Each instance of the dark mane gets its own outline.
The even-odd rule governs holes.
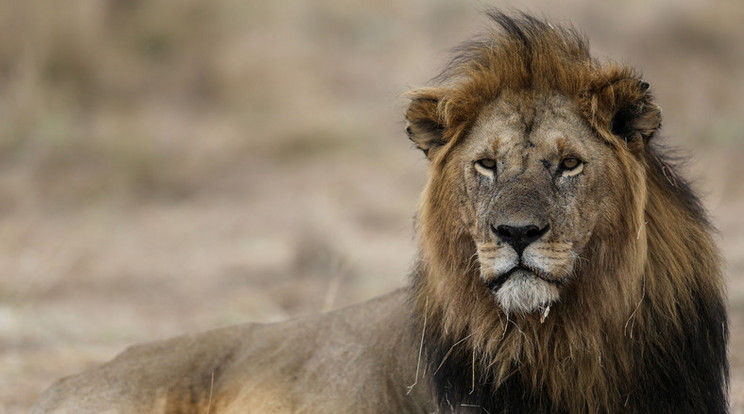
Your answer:
[[[530,15],[521,12],[516,16],[510,16],[492,8],[486,14],[496,26],[489,32],[469,41],[463,43],[454,49],[454,56],[442,73],[435,78],[436,82],[443,83],[480,72],[488,74],[492,81],[495,74],[503,78],[497,81],[501,86],[516,89],[527,88],[540,85],[561,89],[570,87],[564,81],[575,74],[574,65],[578,62],[591,63],[587,39],[572,27],[555,27]]]

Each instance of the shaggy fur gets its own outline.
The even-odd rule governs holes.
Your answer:
[[[413,90],[407,115],[409,136],[431,159],[430,178],[420,207],[421,259],[413,276],[414,304],[418,313],[417,330],[427,321],[424,345],[441,412],[464,412],[476,406],[489,413],[727,413],[728,366],[726,357],[727,327],[719,256],[710,235],[711,229],[700,203],[653,138],[660,124],[660,112],[649,92],[649,87],[632,68],[611,62],[601,63],[590,57],[585,40],[574,30],[555,26],[526,15],[512,17],[492,11],[497,30],[460,47],[447,69],[437,79],[439,86]],[[501,311],[478,275],[478,253],[468,228],[473,224],[462,218],[462,176],[454,173],[453,158],[485,108],[498,97],[515,93],[528,97],[558,93],[576,104],[583,119],[601,142],[610,147],[618,172],[607,180],[614,200],[595,230],[570,283],[563,287],[562,299],[546,314],[509,315]],[[524,107],[529,107],[532,98],[525,98]],[[588,204],[586,210],[599,208]]]

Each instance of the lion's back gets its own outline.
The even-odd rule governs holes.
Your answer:
[[[404,293],[399,291],[382,298],[335,312],[273,324],[246,324],[132,347],[111,361],[93,370],[59,380],[40,397],[30,413],[84,414],[185,413],[311,413],[334,412],[383,413],[391,409],[396,412],[423,412],[420,402],[429,400],[428,387],[420,383],[410,395],[406,395],[406,387],[414,382],[417,350],[409,326]]]
[[[44,392],[31,410],[31,414],[52,413],[102,413],[119,414],[141,412],[173,412],[172,407],[181,397],[174,400],[174,396],[186,390],[191,401],[201,401],[210,388],[212,373],[223,369],[240,338],[249,340],[258,325],[247,324],[130,347],[113,360],[90,371],[60,379]]]

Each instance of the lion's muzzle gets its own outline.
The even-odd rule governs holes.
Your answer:
[[[563,281],[565,260],[559,260],[562,256],[572,257],[565,251],[559,251],[554,244],[549,242],[550,225],[521,224],[523,225],[510,224],[490,225],[493,241],[479,245],[478,250],[483,282],[506,313],[529,313],[539,311],[559,299],[559,288]],[[561,269],[557,272],[552,271]]]

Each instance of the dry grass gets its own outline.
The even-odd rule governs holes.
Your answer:
[[[483,26],[478,6],[442,1],[329,0],[286,2],[215,0],[0,0],[0,231],[0,413],[21,413],[53,379],[105,361],[129,344],[249,320],[274,320],[366,299],[403,284],[414,250],[411,219],[426,171],[422,156],[410,148],[403,132],[401,93],[410,86],[421,85],[443,65],[448,49]],[[731,346],[734,413],[744,413],[744,191],[740,182],[744,174],[744,31],[740,30],[744,3],[732,1],[595,2],[574,0],[556,5],[546,0],[532,2],[527,9],[573,22],[587,32],[596,53],[636,63],[650,80],[665,111],[665,134],[696,153],[692,166],[721,234],[720,242],[728,267],[733,340]]]

